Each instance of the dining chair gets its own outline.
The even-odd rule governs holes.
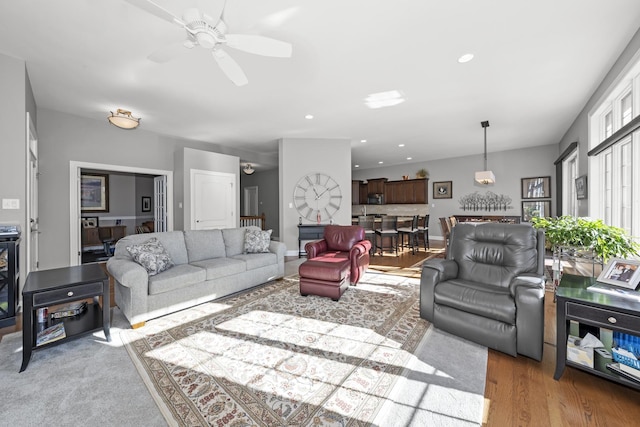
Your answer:
[[[375,231],[374,226],[375,216],[368,216],[358,216],[358,225],[364,228],[365,234],[365,239],[371,242],[372,246],[371,253],[375,253]]]
[[[445,248],[445,257],[446,259],[449,244],[449,240],[450,230],[451,232],[450,222],[447,217],[440,217],[439,219],[442,231],[442,235],[444,240]]]
[[[421,217],[418,223],[418,235],[422,237],[425,250],[430,249],[429,236],[429,221],[430,215],[428,214],[422,217]]]
[[[408,244],[411,248],[412,254],[415,254],[416,247],[418,246],[418,237],[419,231],[418,226],[419,216],[415,214],[412,219],[410,227],[399,227],[397,230],[399,235],[401,248],[404,248],[405,236],[409,237],[408,238]]]
[[[398,254],[398,239],[397,220],[397,216],[392,216],[386,215],[381,218],[380,228],[375,229],[376,248],[380,248],[380,255],[383,255],[385,247],[385,239],[389,242],[389,246],[387,247],[391,252],[395,251],[396,257]],[[381,244],[378,247],[378,237]]]

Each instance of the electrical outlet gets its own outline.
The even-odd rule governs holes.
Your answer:
[[[2,209],[19,209],[19,199],[2,199]]]

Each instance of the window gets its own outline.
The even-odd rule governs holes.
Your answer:
[[[610,146],[589,158],[589,185],[592,190],[589,194],[589,216],[602,218],[605,223],[620,227],[633,236],[640,236],[640,169],[636,173],[631,165],[640,163],[640,130],[636,130],[616,141]],[[638,60],[611,90],[609,94],[589,117],[590,136],[589,148],[593,149],[637,117],[638,105],[634,109],[634,100],[640,100],[640,60]]]

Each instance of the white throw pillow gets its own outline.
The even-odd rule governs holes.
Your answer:
[[[145,268],[150,276],[155,275],[172,267],[173,263],[162,244],[155,237],[139,245],[127,246],[126,248],[136,262]]]
[[[244,253],[262,253],[269,252],[270,238],[272,233],[271,229],[266,231],[258,230],[254,230],[248,229],[245,234]]]

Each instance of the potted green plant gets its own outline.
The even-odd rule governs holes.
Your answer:
[[[420,168],[416,173],[416,177],[419,178],[426,178],[428,175],[428,171],[424,168]]]
[[[621,228],[605,224],[603,220],[577,217],[566,215],[554,218],[545,218],[535,217],[531,220],[533,227],[545,229],[545,238],[555,253],[560,247],[569,247],[576,251],[583,249],[591,250],[596,258],[602,263],[606,263],[609,259],[617,257],[623,258],[638,255],[640,251],[640,245],[636,242]]]

